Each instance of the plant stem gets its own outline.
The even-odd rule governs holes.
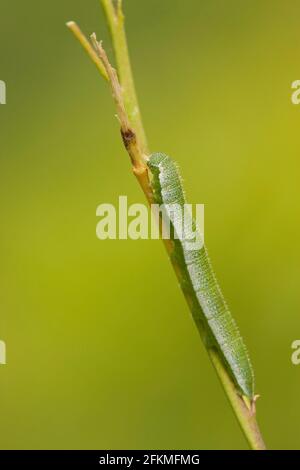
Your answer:
[[[141,149],[141,151],[145,154],[149,153],[146,136],[143,125],[136,92],[132,71],[127,43],[127,40],[124,25],[124,15],[122,9],[122,1],[118,0],[117,7],[115,7],[112,0],[101,0],[104,11],[105,12],[111,35],[115,52],[118,73],[121,85],[125,107],[131,124],[139,138]]]
[[[256,419],[255,404],[249,409],[243,400],[237,392],[235,385],[224,366],[217,351],[213,349],[208,349],[208,353],[210,357],[211,361],[214,366],[221,383],[234,412],[242,430],[252,450],[265,450],[266,447],[259,429]]]
[[[142,151],[138,134],[132,127],[124,104],[123,91],[116,72],[111,65],[103,48],[101,43],[98,43],[95,33],[91,37],[92,42],[104,67],[110,82],[112,94],[117,108],[117,114],[121,127],[121,133],[125,147],[131,159],[133,171],[139,182],[146,196],[149,203],[153,202],[153,197],[149,179],[148,170],[147,166],[144,160],[144,155]]]
[[[124,18],[121,6],[122,0],[118,0],[116,8],[111,0],[101,0],[106,14],[112,37],[116,56],[119,78],[109,62],[102,45],[97,42],[96,35],[91,35],[95,50],[91,51],[91,46],[76,24],[72,22],[67,24],[89,55],[101,73],[110,83],[114,100],[116,104],[124,144],[130,156],[134,173],[150,205],[154,200],[144,155],[148,153],[147,143],[137,99],[130,63],[124,25]],[[211,348],[206,349],[238,421],[251,449],[256,450],[264,450],[265,446],[256,420],[255,399],[251,405],[241,397],[218,352]],[[163,240],[179,281],[182,277],[181,268],[171,255],[173,250],[173,240]],[[185,293],[186,300],[191,310],[193,306],[190,297]],[[94,51],[98,59],[95,61]]]

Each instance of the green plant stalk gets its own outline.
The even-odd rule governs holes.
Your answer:
[[[92,61],[96,66],[98,70],[104,79],[107,81],[109,80],[107,73],[103,64],[101,60],[98,56],[96,52],[93,48],[88,40],[74,21],[70,21],[66,24],[75,37],[79,42]]]
[[[219,355],[215,349],[208,349],[208,353],[211,361],[214,367],[232,408],[242,430],[247,440],[249,445],[252,450],[265,450],[266,448],[256,418],[255,406],[253,409],[249,408],[237,392],[236,387],[225,367]]]
[[[107,19],[113,43],[117,65],[118,74],[122,88],[122,92],[125,106],[129,119],[129,120],[139,139],[141,150],[144,154],[149,154],[146,136],[143,124],[133,77],[128,48],[126,34],[124,26],[124,15],[122,9],[122,0],[117,0],[117,4],[116,8],[111,0],[101,0],[102,5]]]
[[[121,6],[120,0],[116,10],[111,0],[102,0],[102,4],[105,12],[110,29],[116,57],[120,81],[123,91],[124,100],[126,111],[128,112],[129,120],[140,142],[146,143],[145,133],[141,118],[140,112],[132,114],[132,111],[139,108],[136,95],[131,66],[129,57],[125,30],[124,25],[124,17]],[[236,387],[216,350],[212,349],[208,349],[209,356],[231,405],[241,427],[250,446],[254,450],[263,450],[265,447],[255,416],[255,407],[246,404],[237,391]],[[181,269],[176,260],[173,265],[178,278],[182,277]],[[165,242],[167,250],[170,256],[172,250],[172,246]],[[187,301],[190,305],[190,299],[186,298]]]
[[[124,99],[124,107],[128,116],[123,123],[122,116],[124,109],[119,116],[124,144],[131,158],[134,173],[149,203],[154,202],[146,164],[144,162],[144,158],[147,153],[147,143],[141,117],[139,110],[130,63],[124,25],[124,18],[121,6],[122,0],[118,0],[116,8],[111,0],[101,0],[106,14],[113,42],[121,86],[119,91],[114,75],[114,71],[110,65],[102,47],[94,41],[98,47],[98,53],[106,70],[105,79],[108,74],[114,98],[118,108],[122,107]],[[256,420],[255,403],[250,403],[242,399],[217,350],[213,348],[207,348],[207,351],[236,417],[247,440],[251,449],[256,450],[265,450],[265,445]],[[172,256],[173,244],[172,240],[163,240],[179,282],[183,276],[181,267]],[[103,77],[103,71],[95,61],[93,56],[81,34],[77,35],[79,28],[69,26],[75,24],[71,21],[68,25],[95,63]],[[190,309],[193,310],[193,301],[188,294],[184,293],[185,297]]]

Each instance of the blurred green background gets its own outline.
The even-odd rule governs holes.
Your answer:
[[[112,51],[99,0],[75,0],[14,2],[1,0],[0,31],[0,78],[7,83],[7,106],[0,106],[0,202],[1,220],[0,243],[0,338],[6,342],[8,365],[0,367],[0,445],[1,449],[54,448],[142,448],[219,449],[247,447],[198,336],[160,241],[98,241],[95,235],[97,205],[104,202],[117,203],[119,195],[128,195],[129,203],[144,202],[121,144],[112,101],[106,85],[64,24],[71,19],[78,21],[85,33],[98,32],[111,55]],[[180,163],[189,201],[205,204],[206,241],[224,292],[248,346],[256,373],[259,421],[269,448],[299,448],[300,392],[300,368],[291,364],[291,342],[300,338],[299,249],[299,136],[300,106],[291,105],[291,82],[300,78],[299,1],[274,0],[124,0],[128,35],[138,92],[151,149],[167,152]]]

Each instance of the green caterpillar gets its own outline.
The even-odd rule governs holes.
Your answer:
[[[150,156],[147,163],[152,175],[151,183],[154,195],[155,203],[163,206],[172,228],[172,238],[174,245],[171,256],[173,262],[179,265],[181,273],[180,280],[181,288],[188,298],[192,314],[198,329],[208,348],[214,348],[218,350],[226,367],[237,386],[240,393],[252,402],[254,398],[254,375],[247,351],[236,324],[224,299],[211,265],[205,246],[196,250],[187,249],[186,239],[191,239],[196,224],[192,222],[185,230],[184,237],[175,237],[182,228],[182,210],[186,202],[179,173],[175,163],[166,154],[156,153]],[[181,213],[176,216],[176,206]]]

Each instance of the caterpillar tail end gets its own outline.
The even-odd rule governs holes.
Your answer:
[[[244,403],[249,411],[253,410],[252,409],[252,400],[250,400],[250,398],[248,396],[244,395],[242,395],[242,400],[243,398]]]
[[[247,396],[246,395],[242,395],[242,398],[244,403],[251,414],[255,415],[256,413],[256,402],[260,395],[253,395],[255,396],[251,399]]]

